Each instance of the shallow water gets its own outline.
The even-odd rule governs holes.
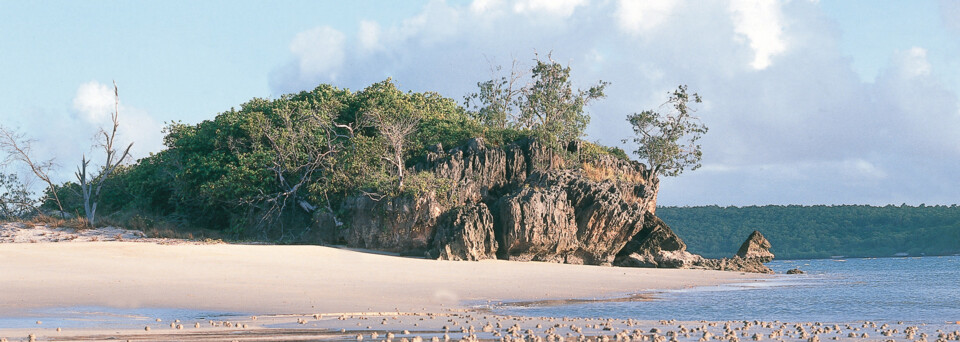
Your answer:
[[[11,328],[15,329],[39,327],[48,328],[100,328],[104,329],[117,328],[127,328],[140,324],[157,324],[156,319],[161,319],[162,323],[167,324],[177,319],[182,321],[221,320],[230,317],[240,316],[241,314],[221,312],[181,309],[153,308],[140,308],[126,309],[102,307],[69,307],[67,308],[51,308],[37,309],[16,317],[6,317],[0,316],[0,328]],[[39,326],[36,321],[42,322]]]
[[[767,265],[779,274],[796,266],[808,273],[803,275],[781,275],[768,282],[707,287],[653,293],[656,300],[637,302],[601,302],[545,307],[518,307],[504,306],[495,309],[496,313],[535,316],[608,317],[614,318],[700,320],[764,320],[842,322],[866,320],[887,322],[898,321],[933,324],[960,321],[960,256],[945,257],[857,259],[837,260],[792,260],[771,262]]]

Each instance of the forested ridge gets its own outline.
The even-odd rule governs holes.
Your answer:
[[[928,255],[950,255],[960,253],[960,206],[895,206],[839,205],[833,206],[768,205],[739,207],[702,206],[692,207],[660,207],[656,212],[687,244],[690,251],[708,257],[728,257],[736,253],[738,244],[754,230],[759,230],[772,244],[772,252],[780,259],[828,258],[833,256],[856,257],[886,257],[906,253],[911,256]]]

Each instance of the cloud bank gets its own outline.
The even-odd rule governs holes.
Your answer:
[[[611,82],[607,99],[589,108],[593,118],[587,137],[613,146],[632,134],[624,121],[627,114],[659,106],[676,85],[686,84],[705,98],[697,113],[711,129],[703,140],[704,168],[662,181],[662,205],[840,204],[957,203],[954,189],[960,188],[960,134],[960,113],[957,94],[948,88],[926,56],[931,47],[917,46],[891,53],[890,62],[874,81],[865,82],[851,69],[851,59],[840,52],[838,26],[823,14],[816,1],[674,1],[530,0],[520,1],[476,0],[461,7],[433,0],[417,15],[391,26],[365,20],[349,33],[322,25],[300,33],[290,40],[291,61],[276,68],[270,79],[275,94],[310,89],[322,82],[357,89],[391,76],[405,88],[417,91],[434,90],[459,100],[479,82],[490,78],[490,63],[508,65],[514,58],[529,66],[536,52],[572,66],[574,80],[585,86],[600,79]],[[945,17],[955,15],[956,6],[946,5]]]

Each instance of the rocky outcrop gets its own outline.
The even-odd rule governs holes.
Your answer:
[[[774,255],[769,252],[770,244],[759,232],[755,231],[742,245],[741,252],[732,258],[708,259],[686,251],[686,246],[679,237],[670,230],[663,221],[648,212],[643,230],[634,237],[617,256],[615,265],[626,267],[681,268],[689,268],[759,273],[774,273],[762,263],[771,261]],[[741,254],[749,256],[744,258]]]
[[[769,274],[773,274],[774,272],[757,259],[746,259],[738,257],[732,257],[734,258],[710,259],[703,259],[692,267],[693,268],[715,270],[743,272]]]
[[[764,238],[762,234],[758,231],[753,231],[741,246],[736,255],[732,258],[714,259],[704,259],[695,266],[699,268],[718,270],[772,274],[775,272],[763,264],[773,260],[774,256],[769,250],[771,246],[770,242]]]
[[[498,247],[493,228],[493,218],[485,203],[472,203],[465,206],[453,209],[443,215],[439,220],[433,242],[433,249],[429,255],[442,260],[459,260],[472,261],[495,258]]]
[[[736,256],[744,259],[756,259],[762,263],[764,263],[772,261],[774,257],[773,253],[769,251],[771,244],[759,231],[753,231],[746,241],[742,244],[737,253]]]
[[[578,249],[579,245],[576,239],[577,228],[575,222],[575,214],[564,190],[558,187],[539,189],[531,187],[523,187],[517,192],[509,195],[497,202],[499,223],[500,246],[499,255],[506,260],[563,262]]]
[[[688,268],[702,262],[703,258],[697,255],[687,252],[685,243],[660,219],[648,212],[645,216],[644,228],[633,237],[617,256],[615,265],[627,267],[676,268]]]
[[[617,253],[643,228],[644,214],[643,186],[610,180],[594,181],[575,171],[568,171],[536,172],[530,175],[524,187],[504,197],[497,202],[499,222],[498,228],[501,244],[501,257],[513,260],[529,260],[602,265],[611,265]]]
[[[654,215],[657,184],[647,184],[648,171],[643,164],[623,160],[607,155],[593,155],[579,161],[582,167],[562,167],[569,161],[532,140],[524,140],[503,146],[489,147],[480,139],[473,139],[464,145],[446,151],[439,145],[429,148],[426,157],[407,174],[426,172],[450,185],[442,194],[434,190],[418,196],[405,196],[376,199],[366,196],[356,196],[345,201],[336,215],[317,214],[311,235],[322,242],[451,260],[479,260],[493,258],[527,261],[541,261],[580,264],[683,268],[748,269],[747,260],[762,265],[769,242],[760,238],[746,244],[749,257],[718,261],[706,259],[686,251],[686,245],[666,224]],[[580,152],[580,145],[572,145],[568,152],[575,155]]]
[[[793,275],[798,274],[802,274],[806,273],[798,268],[794,268],[787,271],[786,270],[786,274]]]
[[[429,193],[419,197],[406,196],[376,200],[366,196],[358,196],[347,200],[344,206],[346,220],[338,230],[337,235],[341,241],[352,247],[365,248],[399,253],[406,255],[423,255],[431,246],[438,218],[445,210],[435,194]]]

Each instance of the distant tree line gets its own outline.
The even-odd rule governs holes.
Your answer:
[[[905,253],[910,256],[931,255],[950,255],[960,253],[960,208],[955,205],[947,206],[881,206],[849,205],[827,206],[770,205],[766,206],[731,207],[709,206],[687,207],[660,207],[656,213],[687,243],[689,251],[709,257],[728,257],[734,254],[741,243],[754,230],[759,230],[772,244],[772,250],[778,259],[827,258],[834,256],[853,257],[886,257]]]

